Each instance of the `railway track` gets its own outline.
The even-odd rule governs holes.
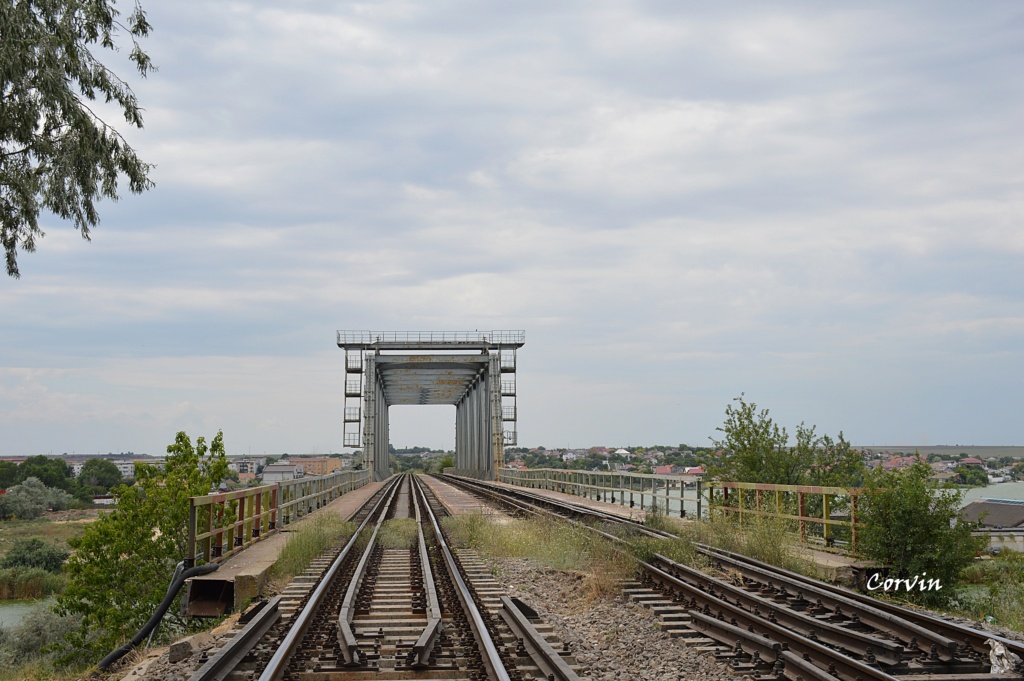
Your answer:
[[[572,659],[541,631],[534,612],[506,597],[474,554],[451,549],[438,520],[443,510],[433,495],[410,475],[398,477],[380,490],[355,517],[360,527],[336,555],[320,560],[310,571],[252,616],[227,644],[191,677],[190,681],[236,680],[257,681],[387,681],[403,679],[526,681],[532,679],[577,680]]]
[[[712,568],[701,571],[658,554],[642,563],[641,579],[624,587],[628,597],[655,610],[665,628],[713,651],[719,659],[730,663],[736,672],[762,679],[859,679],[931,681],[965,681],[1022,679],[1022,670],[992,675],[989,654],[992,640],[1024,659],[1023,644],[906,608],[707,546],[698,546]],[[614,542],[627,542],[633,537],[670,539],[675,535],[616,516],[521,489],[511,489],[474,480],[445,476],[446,480],[517,515],[553,516],[586,525]]]

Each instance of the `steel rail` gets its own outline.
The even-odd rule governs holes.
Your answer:
[[[353,575],[350,581],[341,605],[338,616],[338,629],[337,638],[346,666],[359,666],[361,662],[358,644],[351,626],[355,611],[355,601],[368,564],[376,542],[376,538],[399,489],[405,483],[404,476],[400,476],[397,483],[390,489],[385,506],[385,511],[380,513]]]
[[[251,651],[266,632],[280,618],[279,605],[282,596],[277,596],[264,604],[251,620],[222,647],[218,653],[211,658],[189,678],[189,681],[223,681],[246,655]]]
[[[744,652],[752,657],[756,654],[765,664],[772,664],[762,656],[770,655],[774,658],[776,677],[781,675],[794,681],[801,679],[812,679],[818,681],[835,681],[835,676],[788,650],[783,650],[781,644],[766,637],[707,615],[692,609],[688,614],[691,618],[691,626],[696,630],[726,645],[732,641]],[[780,660],[783,664],[779,669]]]
[[[856,613],[862,622],[880,631],[888,632],[909,643],[911,639],[916,639],[919,646],[935,646],[940,659],[946,662],[955,661],[959,647],[958,642],[943,635],[906,619],[900,615],[883,611],[871,604],[858,602],[832,590],[810,582],[792,580],[777,569],[768,567],[761,567],[735,560],[707,549],[705,552],[754,580],[762,583],[787,584],[796,589],[812,594],[811,598],[818,598],[831,609],[839,607],[845,610],[847,615]],[[919,651],[928,653],[928,649],[924,648]],[[909,654],[914,654],[914,650],[908,650]]]
[[[500,614],[502,618],[512,630],[515,636],[523,642],[524,647],[546,679],[550,681],[575,681],[580,678],[565,661],[558,652],[553,649],[536,629],[525,615],[508,596],[501,596],[503,607]]]
[[[511,681],[511,677],[505,669],[495,644],[488,634],[486,624],[473,599],[472,593],[462,576],[457,563],[442,533],[436,517],[431,508],[422,485],[416,480],[415,487],[423,501],[423,505],[436,536],[437,543],[450,576],[456,587],[456,593],[469,617],[471,628],[478,643],[484,650],[483,660],[494,681]]]
[[[442,627],[442,613],[432,572],[425,538],[422,525],[423,519],[419,503],[413,494],[415,515],[418,531],[418,545],[423,587],[426,598],[425,608],[428,622],[422,633],[413,646],[413,654],[415,658],[412,667],[429,667],[431,654],[439,637]]]
[[[554,499],[524,489],[501,487],[494,484],[460,476],[446,475],[444,479],[454,479],[467,486],[478,490],[490,492],[492,496],[497,495],[512,496],[524,500],[528,500],[558,507],[578,516],[597,518],[604,522],[628,527],[632,530],[649,536],[653,538],[670,538],[674,536],[670,533],[652,528],[627,518],[559,499]]]
[[[882,612],[873,607],[872,600],[864,596],[868,603],[856,603],[846,600],[845,604],[849,614],[857,614],[861,621],[883,632],[902,634],[904,639],[919,645],[918,637],[935,648],[931,651],[921,650],[917,652],[931,655],[947,663],[957,663],[958,644],[954,640],[906,619],[903,614],[911,611],[900,609],[895,613]],[[497,499],[534,514],[557,515],[551,512],[520,500],[525,494],[518,490],[511,492],[507,489],[463,478],[457,478],[458,482],[493,499]],[[803,577],[801,586],[837,606],[845,601],[832,600],[828,586]],[[573,514],[585,515],[589,510],[541,495],[527,495],[544,505],[555,508],[569,508]],[[625,540],[595,528],[590,528],[606,537],[619,542]],[[889,657],[883,649],[889,647],[879,643],[878,648],[884,661]],[[508,501],[508,496],[516,496],[517,502]],[[617,519],[624,524],[631,524],[627,519]],[[777,570],[769,566],[764,566],[765,571]],[[669,533],[663,533],[663,537],[674,537]],[[593,515],[607,516],[607,514],[594,513]],[[710,550],[702,544],[697,546]],[[865,645],[863,651],[868,653]],[[898,652],[892,648],[892,653]]]
[[[309,626],[314,615],[345,559],[365,527],[384,502],[388,492],[385,492],[377,502],[323,576],[304,607],[297,615],[286,636],[259,677],[258,681],[280,681],[288,663]],[[397,484],[397,480],[392,483],[392,491]]]
[[[973,647],[984,647],[986,639],[992,639],[1001,643],[1009,650],[1024,658],[1024,644],[998,635],[993,632],[982,631],[954,622],[944,620],[924,612],[910,609],[834,585],[822,583],[800,574],[771,566],[759,560],[721,549],[706,547],[706,554],[716,558],[724,556],[735,562],[745,563],[766,570],[772,570],[798,583],[821,586],[863,604],[871,606],[944,633],[949,639],[960,637],[963,642]]]
[[[754,615],[741,607],[709,593],[680,579],[649,563],[640,562],[650,577],[674,589],[680,589],[690,595],[691,599],[705,602],[706,614],[714,609],[724,622],[727,617],[738,622],[733,626],[761,629],[766,635],[770,633],[772,640],[785,644],[791,650],[799,654],[808,656],[819,668],[826,669],[831,665],[847,678],[852,680],[858,678],[882,681],[897,681],[896,678],[878,668],[872,667],[838,651],[829,648],[785,627]],[[719,641],[729,645],[734,639],[724,639]]]
[[[729,600],[755,614],[768,612],[769,622],[773,619],[795,631],[813,632],[816,640],[864,655],[873,654],[888,665],[898,665],[903,661],[904,647],[890,640],[881,639],[807,614],[789,609],[772,600],[706,574],[691,567],[679,563],[656,553],[650,562],[676,577],[683,580],[704,591],[715,590],[722,599]]]

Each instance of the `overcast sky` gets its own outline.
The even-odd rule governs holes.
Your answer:
[[[69,225],[46,215],[37,253],[20,255],[21,280],[0,280],[0,454],[162,452],[178,430],[209,437],[222,428],[229,454],[342,451],[343,353],[334,343],[337,329],[412,330],[526,329],[527,344],[519,353],[519,441],[526,446],[708,444],[731,398],[743,393],[791,430],[801,420],[860,444],[1024,444],[1024,6],[1017,2],[698,3],[670,2],[204,2],[144,2],[155,31],[143,44],[160,70],[141,81],[120,55],[103,57],[131,81],[145,110],[145,130],[124,132],[153,170],[154,190],[100,205],[102,222],[88,244]],[[392,443],[454,447],[454,407],[392,408]]]

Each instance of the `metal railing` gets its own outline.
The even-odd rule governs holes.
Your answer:
[[[344,494],[367,484],[370,474],[368,470],[335,472],[329,475],[303,478],[229,492],[191,497],[189,506],[189,534],[186,567],[194,566],[197,561],[219,562],[322,507]]]
[[[801,541],[807,541],[809,535],[819,537],[827,546],[831,546],[838,540],[848,542],[852,551],[856,549],[858,525],[857,514],[859,496],[863,491],[859,488],[786,485],[756,483],[714,481],[707,484],[709,507],[712,511],[735,516],[740,519],[751,516],[771,518],[798,523]],[[845,508],[848,518],[833,518],[832,510]]]
[[[701,480],[694,476],[669,476],[611,471],[583,471],[559,469],[519,469],[501,468],[498,472],[498,481],[518,486],[554,491],[607,502],[641,510],[649,511],[656,507],[666,514],[681,517],[702,517],[705,509],[705,502]]]
[[[560,469],[520,469],[500,468],[497,475],[498,481],[518,486],[555,491],[648,511],[656,504],[666,514],[679,517],[704,518],[714,514],[733,516],[741,520],[754,517],[769,517],[785,521],[792,521],[794,530],[798,528],[801,541],[817,538],[830,547],[837,541],[848,542],[852,550],[856,548],[859,522],[857,516],[859,488],[781,485],[735,482],[705,482],[694,476],[672,476],[606,471],[580,471]],[[832,511],[843,510],[846,517],[833,517]]]
[[[347,330],[337,332],[337,345],[372,345],[376,343],[394,344],[407,343],[428,343],[477,345],[482,344],[517,344],[521,345],[525,343],[525,330],[500,330],[467,332],[459,331],[391,331]]]

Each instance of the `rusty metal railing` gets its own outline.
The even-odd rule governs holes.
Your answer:
[[[197,562],[220,562],[324,506],[344,494],[367,484],[370,475],[368,470],[337,472],[329,475],[303,478],[229,492],[190,497],[189,534],[186,561],[186,567],[194,566]]]
[[[759,483],[716,481],[707,483],[709,506],[712,512],[735,516],[741,520],[745,517],[766,517],[798,523],[801,541],[807,541],[809,535],[820,537],[828,547],[838,539],[848,540],[852,551],[856,549],[858,525],[857,514],[859,496],[863,490],[859,488],[767,484]],[[840,505],[848,507],[848,519],[832,518],[832,510]]]

